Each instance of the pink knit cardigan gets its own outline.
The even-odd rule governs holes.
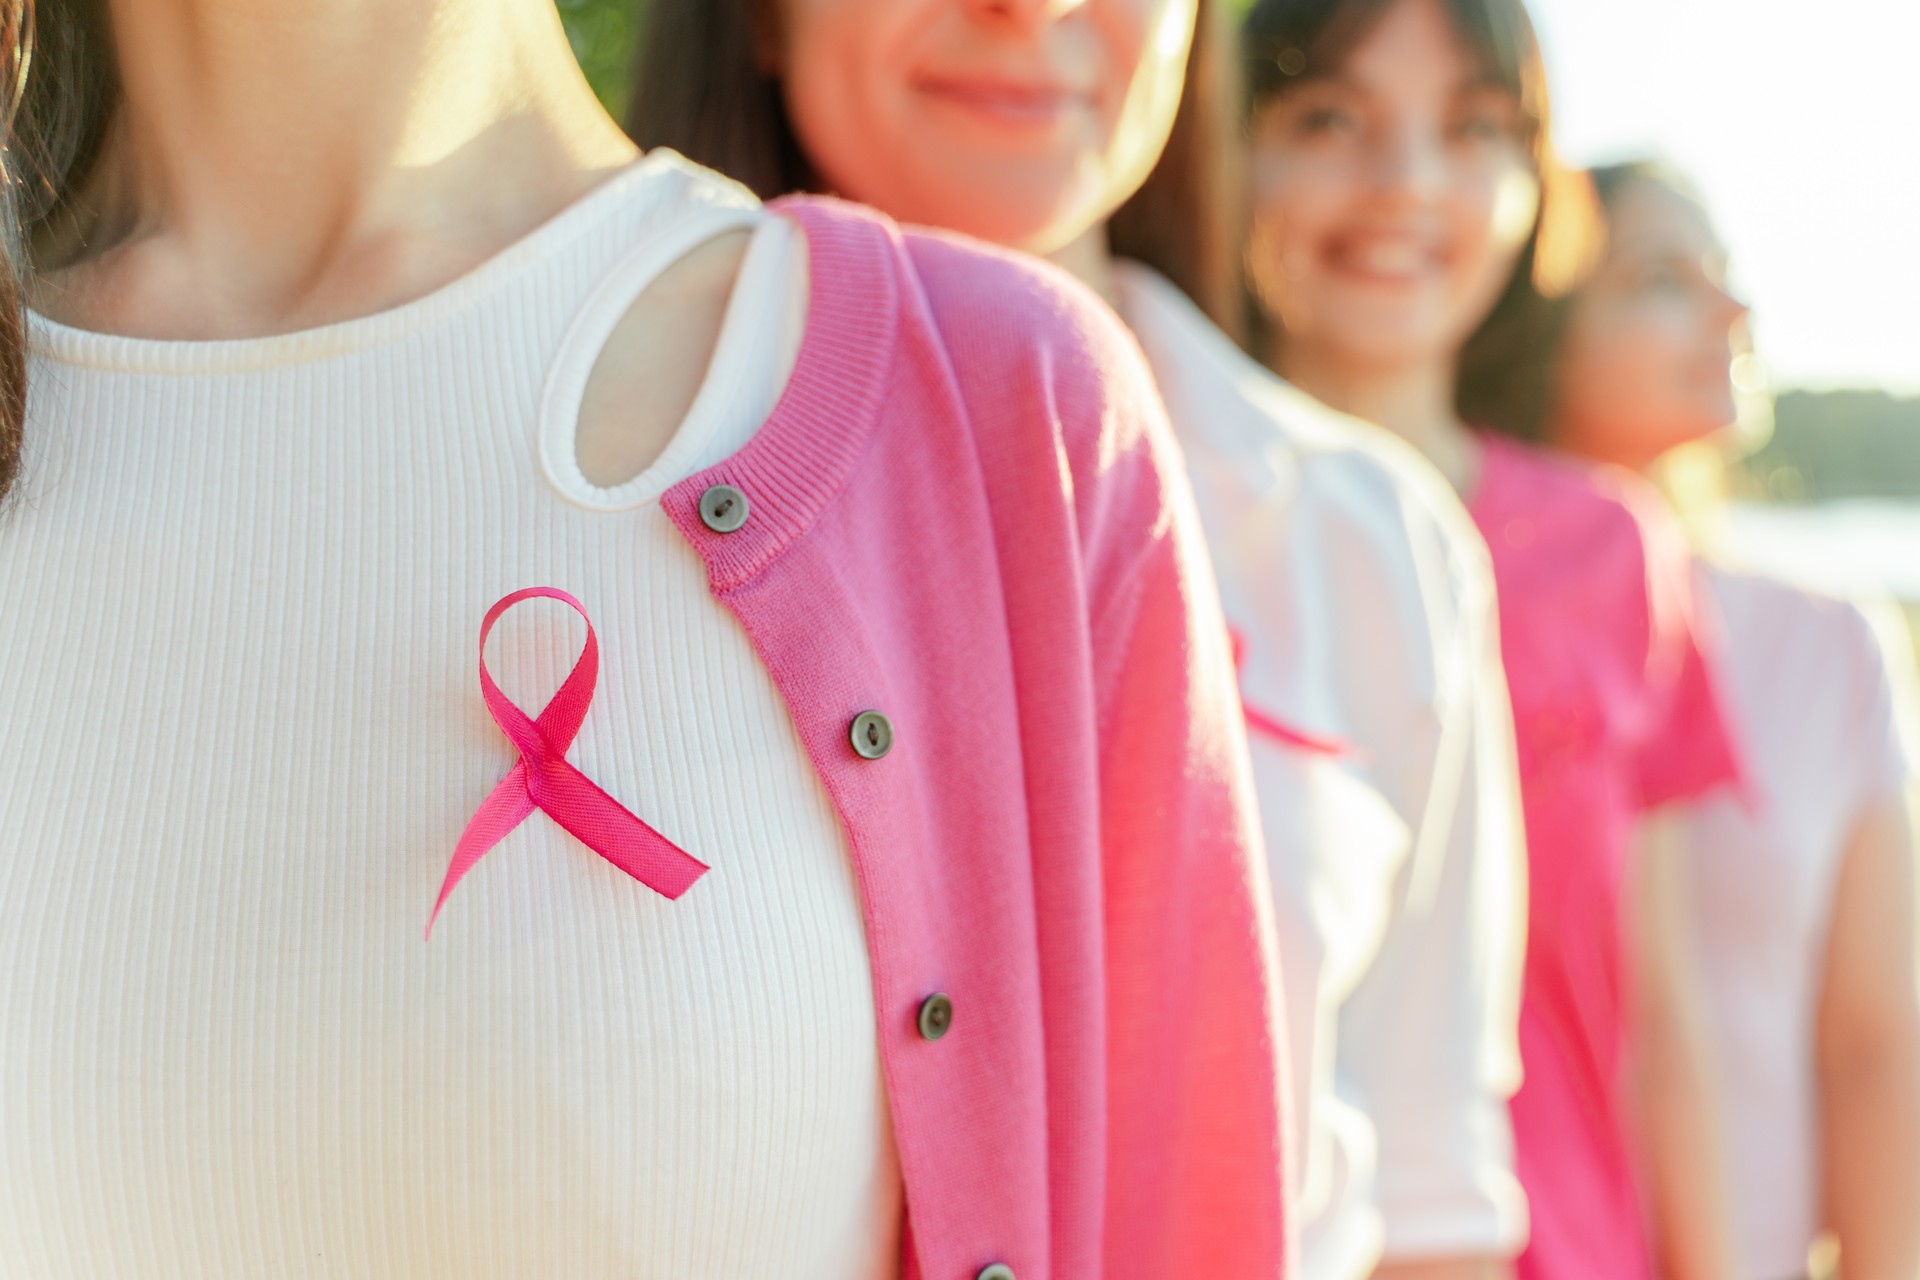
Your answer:
[[[846,829],[864,910],[885,1075],[907,1199],[906,1277],[969,1280],[997,1262],[1023,1280],[1273,1280],[1284,1273],[1277,983],[1272,931],[1230,661],[1180,462],[1136,346],[1099,303],[1056,272],[935,234],[903,233],[878,215],[833,201],[791,200],[777,206],[806,231],[812,298],[800,359],[778,408],[745,450],[668,492],[665,508],[707,566],[712,593],[739,618],[778,686]],[[748,495],[750,518],[734,533],[712,532],[698,514],[702,493],[724,482]],[[849,722],[870,708],[889,716],[896,736],[890,754],[868,761],[850,747]],[[951,1033],[929,1040],[916,1026],[921,1002],[937,991],[953,999]]]

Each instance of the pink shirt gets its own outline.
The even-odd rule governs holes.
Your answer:
[[[1672,518],[1639,480],[1611,469],[1592,468],[1489,435],[1471,510],[1493,553],[1504,659],[1515,716],[1530,867],[1530,918],[1520,1035],[1524,1081],[1512,1104],[1518,1172],[1533,1214],[1531,1244],[1519,1263],[1522,1280],[1627,1280],[1649,1274],[1648,1247],[1629,1153],[1621,1088],[1627,979],[1621,913],[1635,818],[1643,811],[1738,779],[1735,754],[1695,632],[1689,558]]]
[[[908,1207],[907,1277],[966,1280],[1001,1262],[1023,1280],[1181,1276],[1270,1278],[1286,1273],[1281,1207],[1280,1038],[1274,939],[1230,656],[1178,456],[1137,349],[1105,308],[1060,275],[935,234],[904,235],[877,215],[831,201],[782,201],[809,235],[812,295],[799,361],[776,411],[741,453],[669,490],[663,501],[775,680],[846,829],[863,903],[883,1059]],[[746,493],[751,517],[734,533],[711,532],[697,512],[703,491],[722,482]],[[884,759],[864,760],[849,746],[849,721],[868,708],[885,712],[897,737]],[[915,1029],[921,1003],[937,991],[953,998],[952,1030],[935,1042]]]

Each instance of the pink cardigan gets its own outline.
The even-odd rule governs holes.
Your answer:
[[[1059,274],[934,233],[904,234],[875,213],[807,198],[780,203],[808,234],[812,297],[799,363],[775,412],[746,450],[669,491],[664,506],[707,566],[712,591],[739,619],[778,686],[846,829],[864,908],[885,1074],[908,1201],[907,1278],[968,1280],[998,1262],[1024,1280],[1272,1280],[1285,1273],[1276,954],[1230,660],[1175,448],[1137,349],[1104,307]],[[699,516],[701,494],[724,482],[748,496],[745,527],[717,534]],[[850,746],[849,722],[869,708],[885,713],[897,736],[885,757],[868,761]],[[921,1002],[938,991],[953,999],[951,1033],[931,1040],[918,1029]]]

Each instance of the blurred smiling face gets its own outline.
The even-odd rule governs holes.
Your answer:
[[[1314,349],[1349,366],[1380,369],[1455,355],[1493,307],[1533,226],[1541,196],[1516,95],[1491,80],[1440,0],[1398,0],[1383,12],[1337,68],[1314,69],[1263,107],[1254,127],[1255,236],[1249,261],[1263,305],[1281,323],[1289,351]]]
[[[1607,213],[1608,248],[1594,279],[1577,294],[1556,376],[1558,439],[1574,451],[1641,469],[1671,448],[1713,434],[1734,421],[1737,413],[1731,370],[1745,309],[1727,290],[1725,255],[1701,207],[1656,180],[1633,177],[1620,189]]]
[[[798,141],[827,187],[904,221],[946,227],[1030,252],[1053,253],[1105,218],[1145,180],[1166,141],[1181,95],[1198,0],[775,0],[781,29],[773,53]]]

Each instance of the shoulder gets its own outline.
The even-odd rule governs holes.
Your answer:
[[[1348,636],[1328,635],[1333,646],[1380,663],[1391,650],[1395,662],[1430,670],[1425,678],[1437,692],[1447,680],[1441,673],[1493,632],[1496,604],[1492,558],[1459,497],[1422,455],[1380,428],[1343,418],[1294,413],[1293,389],[1277,383],[1286,396],[1271,402],[1291,441],[1284,463],[1296,473],[1281,502],[1269,505],[1284,512],[1285,541],[1264,551],[1254,549],[1252,571],[1272,574],[1271,557],[1286,546],[1300,571],[1290,576],[1317,594],[1299,605],[1325,613],[1327,626],[1349,629]],[[1355,626],[1392,632],[1359,645],[1351,632]]]
[[[887,351],[897,386],[890,413],[922,423],[935,404],[950,404],[982,467],[991,503],[1021,522],[1045,518],[1044,511],[1069,507],[1081,555],[1119,567],[1165,536],[1184,488],[1184,470],[1157,391],[1137,343],[1104,302],[1067,273],[1036,259],[948,232],[899,226],[875,211],[836,200],[812,197],[777,201],[774,208],[796,219],[808,236],[816,280],[823,271],[860,273],[863,311],[840,328],[865,327]]]
[[[1468,577],[1490,576],[1491,567],[1487,549],[1459,495],[1422,454],[1384,429],[1342,417],[1315,420],[1311,434],[1303,433],[1298,457],[1305,477],[1301,490],[1327,509],[1336,507],[1398,542],[1407,542],[1417,551],[1428,547],[1440,549],[1455,572]]]
[[[1481,493],[1474,504],[1503,512],[1553,517],[1555,526],[1572,533],[1603,533],[1618,537],[1637,537],[1641,518],[1657,499],[1648,483],[1619,468],[1589,462],[1550,449],[1491,434],[1483,435]]]
[[[1138,338],[1163,396],[1195,490],[1215,569],[1233,617],[1255,646],[1271,656],[1274,644],[1312,659],[1323,683],[1355,677],[1370,683],[1367,705],[1428,712],[1458,687],[1458,673],[1495,633],[1491,559],[1455,491],[1424,457],[1389,432],[1323,405],[1254,361],[1171,283],[1139,264],[1121,263],[1118,275],[1118,312]]]
[[[1438,559],[1466,580],[1485,579],[1490,573],[1485,547],[1457,493],[1418,451],[1382,428],[1332,409],[1279,377],[1244,352],[1171,283],[1147,267],[1122,262],[1118,274],[1121,315],[1140,342],[1199,490],[1207,501],[1231,506],[1283,498],[1290,528],[1310,538],[1323,534],[1368,555],[1399,561]]]
[[[1592,463],[1540,447],[1490,435],[1484,437],[1480,486],[1471,506],[1498,559],[1507,551],[1534,552],[1532,559],[1581,576],[1590,587],[1600,575],[1615,575],[1625,584],[1645,584],[1650,576],[1664,578],[1687,572],[1690,558],[1683,529],[1653,484],[1621,468]]]
[[[947,232],[909,227],[902,232],[902,243],[935,337],[950,367],[983,448],[994,455],[1045,448],[1068,489],[1084,537],[1096,539],[1115,522],[1165,531],[1171,499],[1185,487],[1185,469],[1153,374],[1134,336],[1103,300],[1073,276],[1047,262]]]
[[[1890,670],[1900,670],[1912,665],[1912,638],[1896,601],[1861,591],[1839,592],[1800,581],[1787,574],[1713,558],[1700,564],[1700,580],[1714,603],[1736,660],[1763,647],[1779,675],[1802,681],[1820,672],[1843,674],[1870,691],[1886,681]]]
[[[813,244],[813,258],[824,269],[870,270],[878,248],[891,277],[870,299],[874,310],[891,309],[905,321],[896,338],[905,346],[933,344],[967,387],[963,390],[1003,400],[1040,393],[1063,415],[1085,417],[1111,405],[1160,404],[1136,341],[1098,296],[1062,270],[1030,256],[945,231],[901,226],[876,211],[831,198],[790,196],[772,206],[799,222]],[[1103,425],[1119,428],[1140,425],[1123,421]]]
[[[966,362],[957,372],[974,390],[970,402],[1005,398],[1032,408],[1044,405],[1075,465],[1082,459],[1101,467],[1138,449],[1158,450],[1166,416],[1158,385],[1134,335],[1099,296],[1071,275],[1047,262],[947,232],[915,228],[904,231],[904,245],[933,322],[946,349]]]
[[[1721,558],[1701,560],[1700,579],[1713,596],[1730,626],[1755,626],[1804,633],[1866,634],[1869,627],[1865,603],[1848,596],[1823,590],[1781,574]]]

